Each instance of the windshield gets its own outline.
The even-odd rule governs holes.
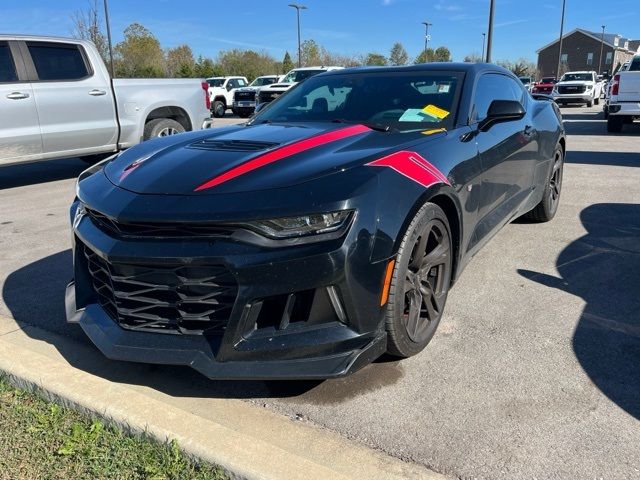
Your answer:
[[[289,72],[283,80],[283,83],[297,83],[301,82],[306,79],[320,73],[324,72],[324,70],[318,70],[305,70],[293,71]]]
[[[556,81],[554,77],[544,77],[543,79],[542,77],[541,83],[546,84],[556,83]]]
[[[208,83],[210,87],[220,87],[223,85],[224,81],[224,79],[207,79],[207,83]]]
[[[561,81],[565,82],[570,81],[592,81],[592,74],[590,73],[568,73],[564,75],[563,76],[561,80]]]
[[[276,77],[259,77],[261,78],[256,78],[249,86],[255,87],[258,86],[263,86],[275,83],[277,79]]]
[[[520,81],[524,84],[528,84],[531,83],[531,78],[529,77],[520,77]]]
[[[320,76],[312,78],[290,90],[259,113],[251,123],[323,122],[364,123],[401,131],[449,128],[453,125],[459,92],[464,74],[444,71],[423,71],[419,72],[402,72],[358,73]]]

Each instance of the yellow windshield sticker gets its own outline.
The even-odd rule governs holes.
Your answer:
[[[438,128],[436,129],[431,129],[420,132],[424,135],[430,135],[443,132],[447,132],[445,128]]]
[[[426,114],[441,120],[448,116],[451,113],[434,105],[429,105],[425,106],[422,110],[422,112],[426,113]]]

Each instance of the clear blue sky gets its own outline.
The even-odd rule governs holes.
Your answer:
[[[434,24],[430,29],[432,46],[447,45],[451,50],[455,61],[470,53],[480,53],[482,48],[482,32],[486,31],[489,0],[297,0],[309,8],[302,12],[302,39],[312,38],[334,53],[355,54],[375,51],[387,54],[394,41],[402,42],[412,58],[420,53],[424,43],[424,19]],[[296,49],[295,10],[287,6],[291,0],[109,0],[114,42],[121,40],[124,27],[133,22],[139,22],[151,30],[159,39],[164,48],[188,43],[195,53],[215,57],[218,51],[233,48],[249,48],[267,51],[279,59],[287,49],[293,54]],[[535,50],[558,36],[561,0],[496,0],[493,59],[536,58]],[[87,0],[0,0],[0,32],[45,34],[69,36],[72,30],[71,13],[87,5]],[[606,31],[640,39],[640,0],[567,0],[565,32],[577,27],[598,31],[603,23],[608,27]]]

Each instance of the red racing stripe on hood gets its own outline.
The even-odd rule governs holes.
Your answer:
[[[391,168],[402,175],[416,182],[425,187],[429,187],[438,183],[444,183],[449,186],[450,183],[445,175],[429,162],[416,152],[408,151],[400,151],[374,161],[367,164],[367,166],[379,166]]]
[[[198,186],[194,191],[199,191],[211,188],[269,164],[316,147],[332,142],[370,131],[369,128],[363,125],[355,125],[324,133],[305,139],[288,144],[266,153],[258,156],[219,175]]]

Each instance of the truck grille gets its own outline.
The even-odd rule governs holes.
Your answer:
[[[584,85],[575,85],[571,86],[559,86],[557,91],[561,94],[575,94],[584,93],[586,89]]]
[[[183,265],[153,266],[141,264],[108,262],[83,244],[83,249],[94,290],[100,304],[108,314],[113,319],[122,327],[131,330],[179,334],[194,334],[219,335],[223,333],[227,325],[238,290],[237,282],[231,273],[223,266],[207,266]]]
[[[270,102],[274,100],[284,93],[285,92],[260,91],[259,96],[259,103],[266,103]]]
[[[254,101],[256,96],[256,92],[254,91],[248,91],[244,92],[235,92],[235,100],[238,101]]]
[[[233,234],[234,229],[212,224],[200,223],[142,222],[121,222],[94,210],[86,209],[87,215],[98,228],[104,232],[110,235],[129,237],[175,238],[196,237],[205,237],[228,238]]]

